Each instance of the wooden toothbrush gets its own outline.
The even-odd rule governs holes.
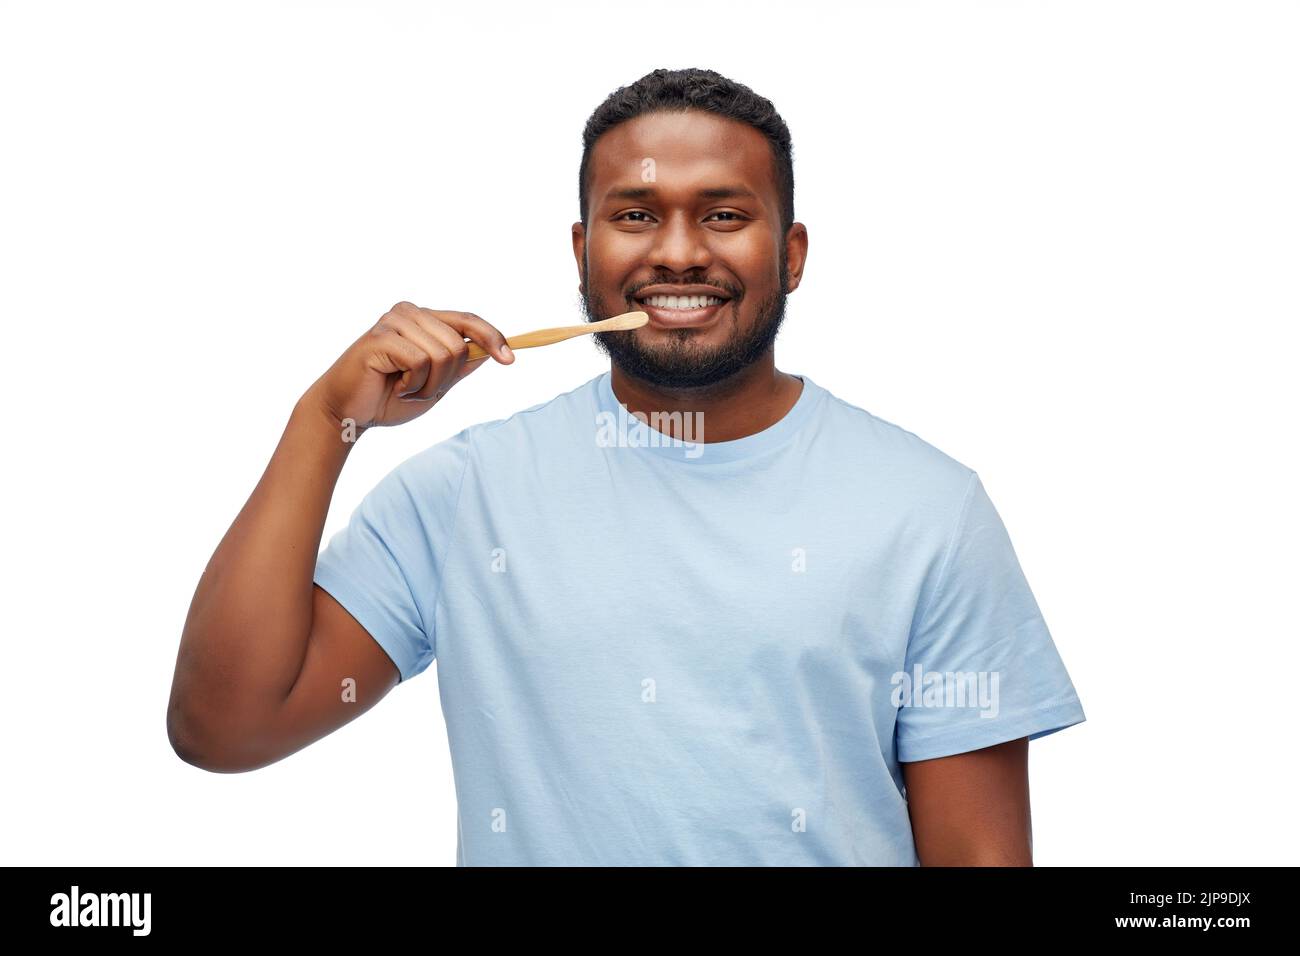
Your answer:
[[[541,329],[509,337],[506,341],[510,348],[514,350],[548,345],[574,337],[590,333],[631,330],[645,325],[649,320],[648,313],[641,311],[631,311],[597,322],[571,326]],[[468,347],[467,363],[488,357],[488,353],[476,343],[471,342]]]

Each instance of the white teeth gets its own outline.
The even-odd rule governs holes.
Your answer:
[[[724,300],[720,297],[695,295],[685,296],[678,296],[656,295],[643,300],[645,304],[660,308],[673,309],[693,309],[721,304]]]

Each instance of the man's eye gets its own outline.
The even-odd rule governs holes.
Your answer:
[[[709,218],[713,216],[729,216],[734,218],[725,221],[740,221],[743,217],[736,213],[728,211],[720,211],[713,214]]]
[[[650,216],[647,212],[634,210],[625,213],[618,217],[621,220],[628,216]],[[649,221],[647,220],[630,220],[633,221]]]

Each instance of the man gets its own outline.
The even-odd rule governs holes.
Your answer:
[[[1027,742],[1084,720],[1082,709],[993,505],[976,473],[905,430],[840,400],[809,378],[776,370],[773,342],[807,259],[807,229],[794,220],[790,133],[768,101],[709,70],[656,71],[611,95],[586,125],[573,245],[589,320],[643,309],[648,326],[597,337],[612,359],[610,372],[507,419],[472,426],[402,463],[372,490],[323,553],[317,554],[334,484],[358,434],[418,417],[483,360],[467,364],[467,337],[503,366],[514,361],[499,331],[476,315],[398,304],[352,346],[300,399],[265,474],[203,573],[183,633],[167,724],[181,758],[211,771],[247,771],[280,759],[339,727],[435,661],[458,793],[458,865],[1031,864]]]

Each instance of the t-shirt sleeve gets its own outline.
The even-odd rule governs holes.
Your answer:
[[[317,560],[313,581],[337,600],[369,633],[398,668],[402,682],[426,670],[436,656],[435,618],[440,591],[441,573],[451,542],[460,489],[468,463],[466,431],[404,461],[371,489],[352,513],[347,525],[333,536]]]
[[[933,589],[914,620],[906,655],[906,676],[895,675],[896,743],[899,762],[918,761],[961,753],[1024,737],[1034,740],[1086,720],[1081,704],[1017,558],[1006,529],[977,473],[970,473],[964,499]]]

